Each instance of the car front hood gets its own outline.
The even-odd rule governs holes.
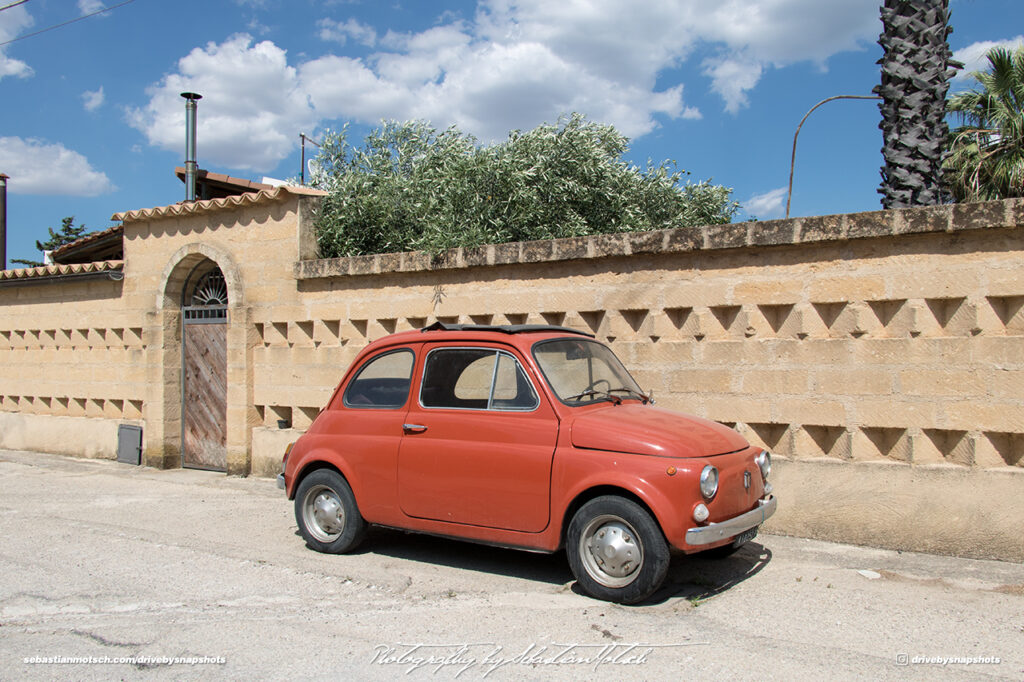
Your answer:
[[[572,420],[571,439],[573,445],[579,448],[658,456],[688,458],[713,456],[742,450],[750,445],[741,435],[726,426],[706,419],[641,404],[610,405],[587,411]]]

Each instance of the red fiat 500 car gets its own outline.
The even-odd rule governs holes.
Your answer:
[[[589,335],[567,328],[532,325],[504,326],[435,324],[422,330],[394,334],[369,344],[355,359],[328,404],[304,435],[287,450],[278,483],[293,500],[298,527],[311,549],[340,554],[355,548],[371,524],[535,551],[553,552],[563,547],[581,590],[596,598],[625,603],[640,602],[660,587],[666,574],[672,549],[685,553],[713,550],[724,555],[750,540],[777,506],[769,483],[770,455],[722,424],[655,407],[610,349]]]

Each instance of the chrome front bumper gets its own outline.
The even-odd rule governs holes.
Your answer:
[[[283,473],[278,475],[276,478],[278,488],[284,490],[286,489],[286,485],[285,480]]]
[[[689,545],[697,546],[709,544],[736,536],[745,531],[760,525],[775,512],[777,504],[775,496],[771,496],[767,499],[759,500],[759,506],[755,509],[725,521],[688,529],[686,533],[685,541]]]

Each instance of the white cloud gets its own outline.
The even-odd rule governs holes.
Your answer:
[[[371,27],[361,23],[353,18],[349,18],[346,22],[339,22],[325,17],[317,22],[320,40],[336,42],[344,46],[350,38],[363,45],[372,47],[376,43],[377,35],[375,30]]]
[[[1014,38],[1001,41],[987,41],[977,42],[955,51],[952,58],[963,63],[965,67],[956,74],[956,80],[971,80],[971,73],[977,71],[984,71],[989,69],[990,65],[987,59],[988,52],[995,47],[1005,47],[1012,50],[1024,46],[1024,35],[1019,35]]]
[[[765,69],[809,60],[822,66],[830,56],[875,41],[881,29],[877,0],[845,0],[839,3],[810,0],[653,0],[625,4],[617,0],[579,0],[557,3],[546,0],[487,0],[479,23],[489,40],[538,40],[586,70],[618,82],[638,82],[652,88],[660,70],[682,64],[699,46],[714,52],[704,70],[712,79],[712,89],[724,97],[727,109],[734,111],[745,104],[745,92],[751,90]]]
[[[664,119],[701,118],[701,111],[683,96],[705,86],[722,98],[724,110],[735,113],[747,105],[766,71],[808,61],[824,69],[830,56],[874,42],[881,28],[877,0],[728,0],[646,0],[624,4],[621,0],[478,0],[476,16],[464,21],[445,14],[437,25],[416,33],[383,33],[353,19],[323,18],[318,24],[319,37],[345,45],[351,41],[374,46],[378,51],[363,59],[336,52],[290,64],[284,51],[269,41],[255,43],[247,34],[191,51],[171,74],[149,89],[150,103],[130,113],[130,121],[155,144],[175,151],[183,147],[183,109],[177,93],[190,89],[206,96],[200,105],[199,161],[269,171],[294,148],[296,133],[337,117],[374,125],[381,119],[426,119],[440,129],[454,123],[485,142],[504,138],[510,129],[527,129],[571,111],[583,112],[592,120],[609,123],[633,138],[652,132]]]
[[[0,42],[5,42],[13,39],[22,34],[24,30],[32,26],[34,21],[22,5],[0,12]],[[0,81],[6,76],[25,78],[33,76],[33,70],[24,62],[7,56],[5,52],[10,46],[0,47]]]
[[[725,108],[728,113],[735,113],[748,104],[747,92],[755,87],[763,72],[764,66],[758,59],[733,57],[705,60],[703,73],[712,79],[712,89],[724,99],[726,104]]]
[[[240,34],[219,45],[211,43],[204,48],[196,48],[178,62],[178,70],[147,90],[150,100],[146,107],[128,110],[128,122],[144,133],[151,144],[184,154],[185,134],[185,107],[180,92],[196,92],[203,96],[198,109],[197,157],[201,165],[226,165],[234,168],[265,171],[274,168],[295,146],[299,130],[312,129],[315,119],[305,93],[300,90],[296,70],[287,65],[286,52],[267,40],[253,45],[251,36]]]
[[[105,4],[100,0],[78,0],[77,5],[82,16],[94,13],[105,8]]]
[[[86,111],[94,111],[104,104],[105,99],[104,88],[101,86],[97,91],[86,91],[82,93],[83,105]]]
[[[95,170],[84,156],[57,143],[49,143],[35,138],[0,137],[0,167],[11,177],[7,187],[11,193],[22,194],[68,196],[95,196],[113,191],[115,187],[104,173]]]
[[[788,191],[788,187],[783,187],[761,194],[752,197],[743,203],[743,208],[747,215],[762,218],[776,218],[784,215],[784,204]]]

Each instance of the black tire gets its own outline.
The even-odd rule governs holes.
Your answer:
[[[582,591],[597,599],[627,604],[637,603],[648,597],[661,587],[668,569],[670,560],[669,549],[661,529],[649,513],[635,502],[619,496],[602,496],[589,501],[578,510],[569,524],[566,539],[566,551],[570,567]],[[603,551],[594,552],[603,545]]]
[[[361,515],[350,487],[341,475],[331,469],[321,469],[311,473],[302,480],[295,494],[295,516],[299,530],[309,547],[320,552],[337,554],[349,552],[364,539],[368,525]]]

